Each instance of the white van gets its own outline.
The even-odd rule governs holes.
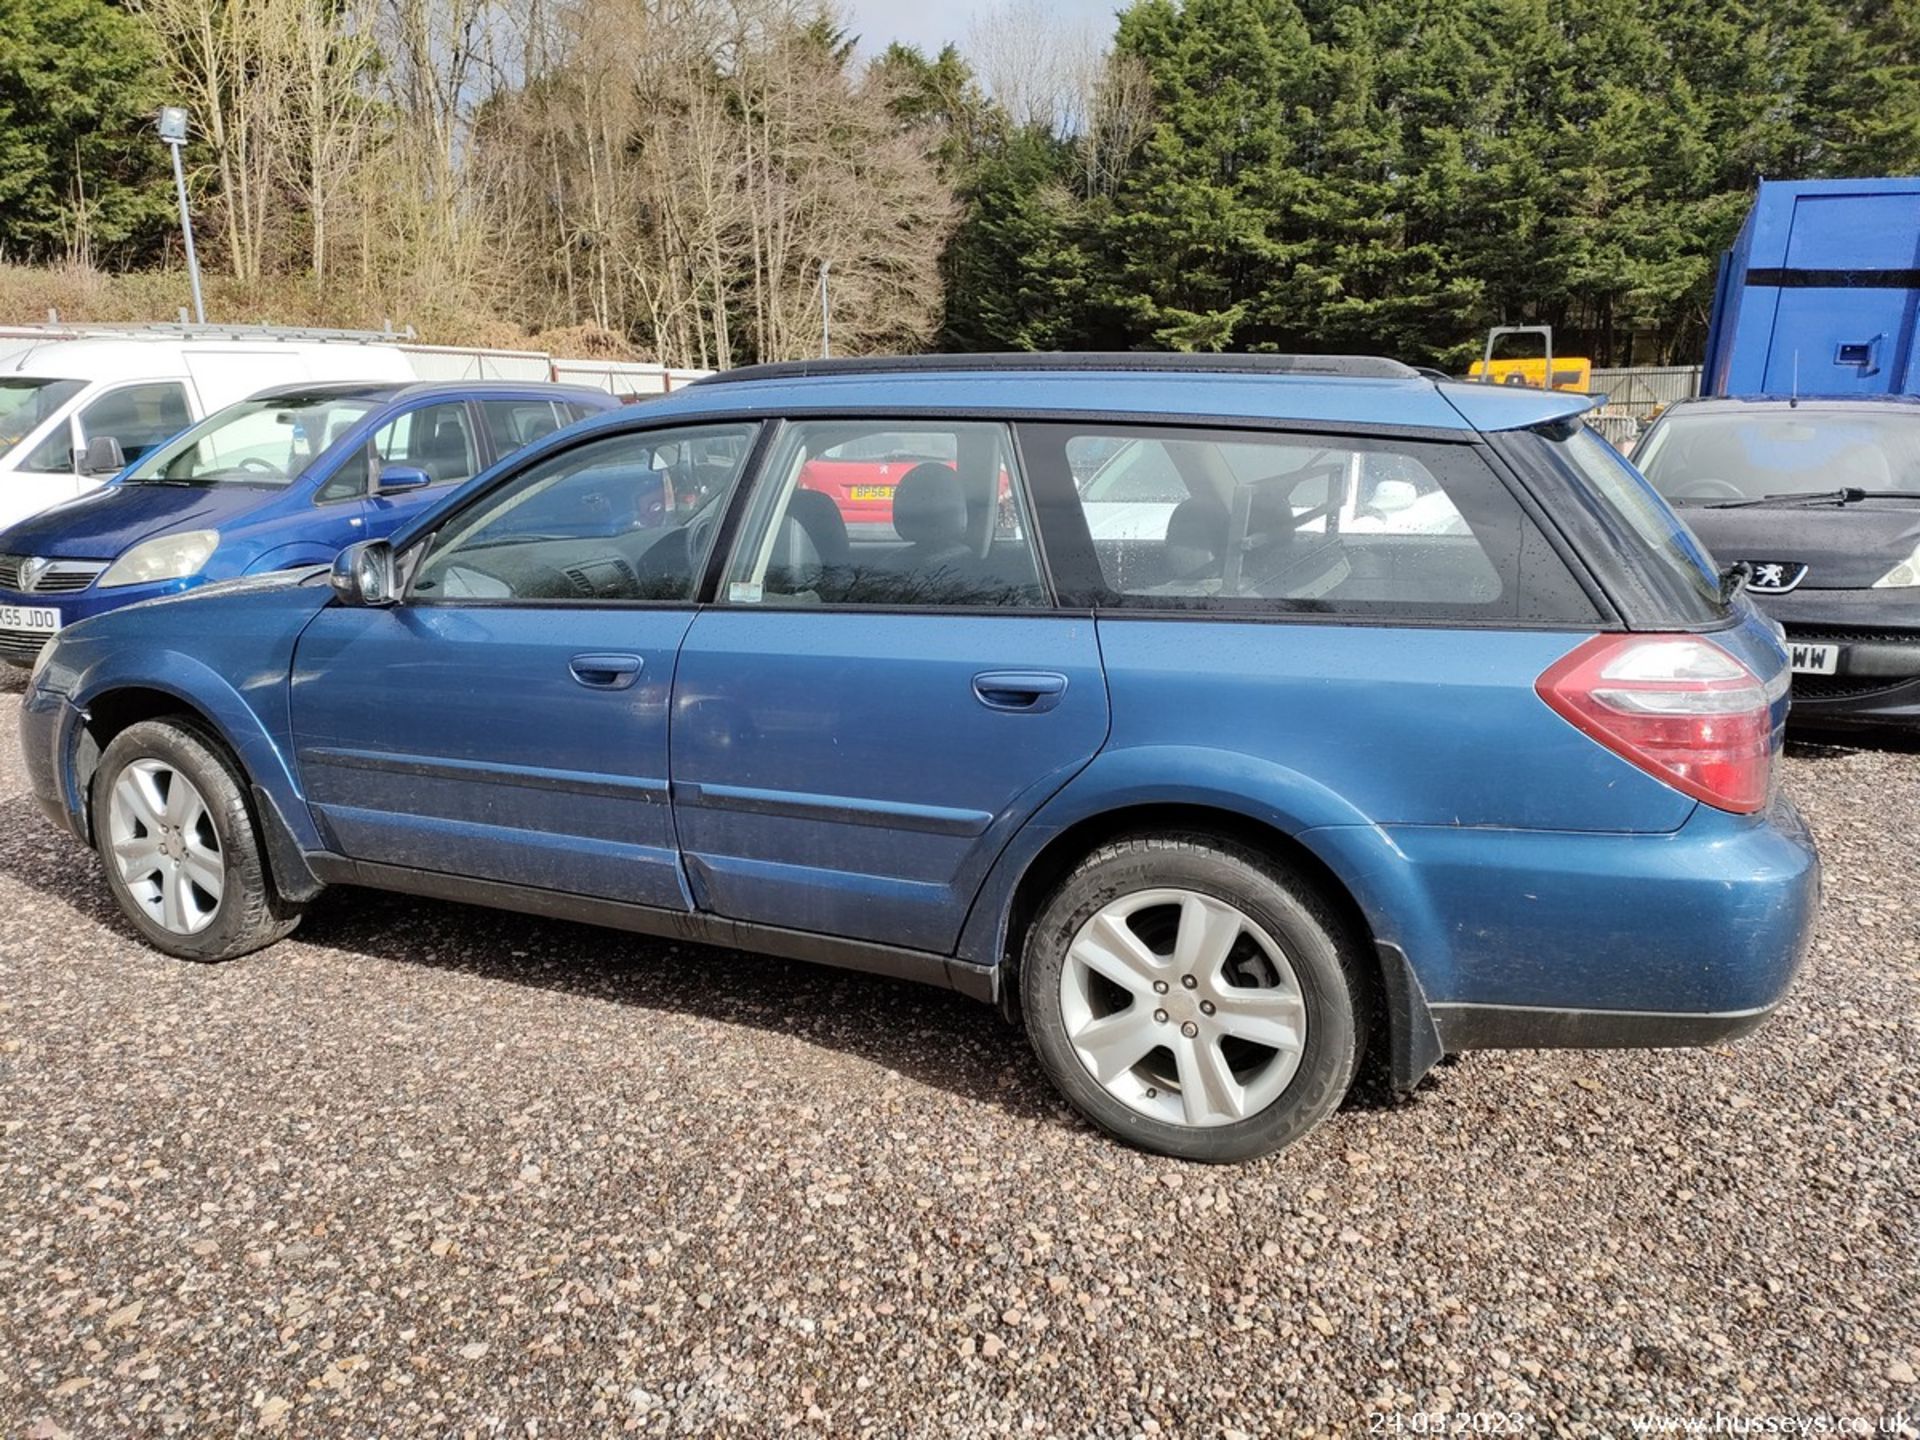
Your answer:
[[[415,371],[404,353],[391,345],[331,341],[126,335],[36,338],[0,336],[0,529],[95,487],[153,447],[212,412],[270,386],[307,381],[411,381]]]

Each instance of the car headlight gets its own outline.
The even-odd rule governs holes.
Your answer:
[[[159,536],[136,545],[116,559],[95,583],[102,588],[122,587],[188,577],[198,574],[219,544],[219,533],[214,530],[197,530]]]
[[[1884,575],[1872,583],[1872,588],[1905,588],[1920,585],[1920,546],[1915,551],[1895,565]]]

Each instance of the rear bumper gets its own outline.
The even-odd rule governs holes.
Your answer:
[[[1476,1049],[1663,1048],[1703,1046],[1742,1036],[1760,1028],[1779,1006],[1778,1002],[1742,1011],[1703,1013],[1535,1008],[1520,1006],[1453,1004],[1430,1007],[1441,1050],[1450,1053]]]
[[[1349,885],[1385,951],[1404,956],[1405,980],[1389,974],[1389,1005],[1395,1029],[1396,1070],[1402,1085],[1417,1081],[1421,1055],[1480,1048],[1657,1047],[1713,1043],[1757,1028],[1786,995],[1811,941],[1819,900],[1819,861],[1807,832],[1789,802],[1780,797],[1760,816],[1734,816],[1703,806],[1670,834],[1611,834],[1434,827],[1326,827],[1300,836]]]

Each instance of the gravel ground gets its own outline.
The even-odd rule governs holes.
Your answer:
[[[486,912],[352,892],[328,896],[290,943],[230,965],[198,969],[142,948],[116,914],[90,858],[46,827],[24,791],[10,695],[0,695],[0,1431],[12,1436],[726,1434],[1192,1436],[1436,1433],[1422,1413],[1517,1415],[1511,1434],[1619,1435],[1635,1416],[1920,1415],[1920,1018],[1920,932],[1909,874],[1920,792],[1920,752],[1799,747],[1788,776],[1826,855],[1827,909],[1810,967],[1782,1014],[1756,1038],[1709,1052],[1475,1055],[1445,1067],[1410,1101],[1365,1094],[1288,1155],[1229,1171],[1133,1154],[1097,1136],[1057,1102],[1020,1039],[982,1007],[905,984]]]

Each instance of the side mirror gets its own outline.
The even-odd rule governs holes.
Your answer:
[[[79,472],[84,475],[114,474],[124,468],[126,463],[121,445],[115,437],[102,435],[93,437],[80,458]]]
[[[333,564],[330,580],[334,593],[343,604],[362,607],[389,607],[397,602],[396,569],[392,547],[386,539],[370,539],[351,545],[338,554]]]
[[[434,483],[432,477],[423,469],[415,466],[380,464],[377,470],[374,489],[376,494],[400,493],[424,488]]]
[[[1376,486],[1369,503],[1370,508],[1381,514],[1392,514],[1410,508],[1418,499],[1417,487],[1411,482],[1403,480],[1382,480]]]

